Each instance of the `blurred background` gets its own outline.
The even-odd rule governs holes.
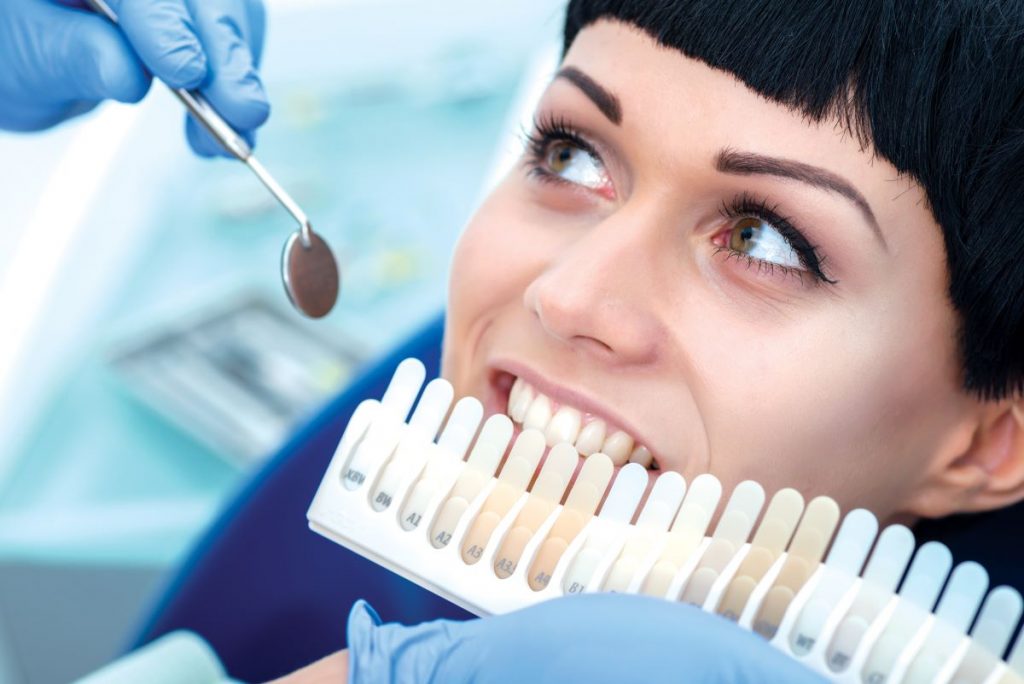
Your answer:
[[[344,274],[340,303],[325,320],[307,321],[290,309],[279,280],[280,248],[293,226],[289,217],[240,163],[194,159],[184,141],[182,107],[159,86],[138,106],[109,105],[45,134],[0,135],[0,528],[0,683],[69,682],[117,656],[165,576],[248,475],[366,364],[441,311],[449,256],[457,235],[486,186],[519,150],[518,131],[524,102],[533,97],[561,28],[562,0],[485,3],[462,0],[267,0],[269,20],[263,72],[274,110],[257,143],[258,157],[297,199],[338,255]]]

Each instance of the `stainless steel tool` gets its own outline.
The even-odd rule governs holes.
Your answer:
[[[284,245],[281,262],[282,279],[286,293],[295,308],[309,317],[319,318],[330,312],[336,302],[340,287],[340,275],[336,260],[326,241],[313,231],[308,217],[293,199],[269,173],[257,159],[247,141],[230,126],[198,91],[170,88],[172,92],[204,128],[234,157],[248,166],[260,181],[299,224],[298,229],[289,236]],[[92,9],[116,24],[118,20],[116,14],[104,0],[86,0]]]

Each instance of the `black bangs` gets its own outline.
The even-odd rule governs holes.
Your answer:
[[[1024,37],[1024,0],[571,0],[567,12],[563,43],[567,51],[580,30],[603,17],[637,26],[662,45],[730,73],[767,99],[789,106],[814,121],[837,117],[858,141],[924,187],[932,213],[944,232],[949,274],[949,297],[960,316],[959,346],[962,357],[964,388],[986,399],[1001,398],[1024,391]]]

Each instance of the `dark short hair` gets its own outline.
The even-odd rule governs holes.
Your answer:
[[[933,215],[943,231],[949,274],[949,297],[960,318],[958,341],[965,389],[986,399],[998,399],[1024,391],[1024,0],[570,0],[563,37],[566,51],[581,29],[603,17],[627,23],[647,33],[660,44],[732,74],[761,96],[790,107],[816,122],[836,116],[860,141],[924,188]]]

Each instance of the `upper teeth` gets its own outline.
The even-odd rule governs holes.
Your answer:
[[[525,428],[532,428],[544,432],[549,447],[561,442],[571,442],[582,455],[588,456],[596,452],[604,452],[617,465],[622,465],[629,461],[637,462],[646,467],[652,466],[651,452],[643,446],[635,444],[634,438],[619,429],[608,434],[608,427],[602,419],[584,415],[580,410],[562,404],[555,409],[553,401],[518,377],[512,387],[508,400],[508,416]]]

